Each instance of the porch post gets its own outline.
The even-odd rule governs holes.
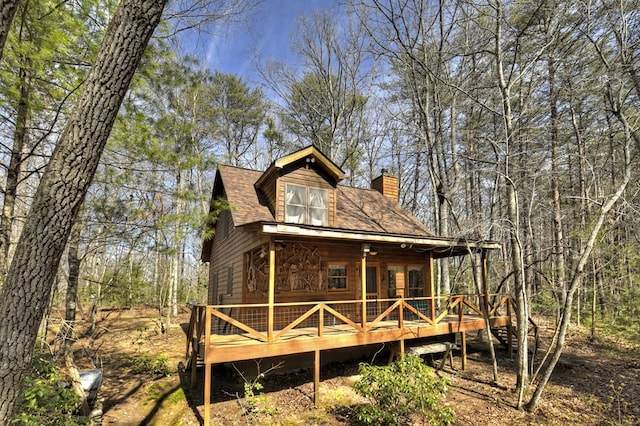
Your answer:
[[[361,298],[362,302],[361,313],[362,317],[361,318],[361,324],[364,332],[366,332],[366,321],[367,323],[366,307],[366,252],[364,248],[362,249],[361,272]]]
[[[434,271],[433,252],[427,252],[427,263],[428,273],[427,277],[429,281],[429,296],[431,297],[430,302],[430,319],[433,321],[436,317],[436,311],[435,307],[436,303],[435,292],[435,287],[434,280],[435,282]]]
[[[269,243],[269,278],[268,301],[268,315],[267,334],[269,343],[273,343],[274,329],[274,317],[275,283],[275,243],[272,238]]]

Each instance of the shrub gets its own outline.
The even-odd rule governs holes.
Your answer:
[[[41,354],[34,354],[31,371],[24,381],[22,398],[19,403],[17,414],[13,420],[13,424],[28,425],[83,425],[91,423],[87,417],[73,416],[82,401],[70,386],[64,386],[68,381],[67,377],[63,376],[54,360]]]
[[[356,410],[359,420],[365,424],[376,424],[395,425],[411,423],[412,415],[422,416],[425,421],[431,424],[446,425],[453,423],[455,419],[454,410],[450,407],[439,407],[439,401],[445,394],[450,383],[446,378],[437,379],[432,369],[423,363],[421,358],[417,356],[407,356],[388,366],[373,366],[362,363],[359,367],[361,378],[354,384],[354,388],[358,394],[368,399],[370,403],[357,406]]]

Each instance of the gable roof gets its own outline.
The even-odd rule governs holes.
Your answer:
[[[271,176],[280,170],[298,161],[306,158],[313,161],[324,170],[333,181],[332,183],[335,184],[344,178],[344,173],[341,168],[332,161],[316,147],[311,145],[274,161],[260,177],[255,182],[255,187],[260,188],[265,181]]]
[[[356,188],[338,185],[336,195],[337,199],[335,229],[372,233],[385,233],[399,235],[412,235],[429,237],[434,236],[427,228],[398,204],[388,197],[375,190]],[[267,222],[275,222],[275,218],[266,204],[261,201],[259,192],[254,188],[254,182],[262,176],[262,172],[228,166],[220,166],[218,171],[229,205],[233,207],[230,211],[234,226],[242,226],[254,223]]]
[[[259,171],[224,165],[220,165],[217,170],[212,197],[225,196],[231,208],[230,213],[234,227],[241,227],[251,225],[260,225],[262,233],[271,234],[368,242],[382,242],[404,244],[433,250],[434,257],[447,257],[467,254],[470,249],[500,249],[500,243],[488,241],[470,241],[434,235],[429,229],[395,201],[375,190],[350,187],[341,185],[336,185],[336,215],[334,228],[296,224],[278,223],[255,183],[266,174]],[[203,261],[207,261],[211,249],[212,238],[204,242],[202,256]]]

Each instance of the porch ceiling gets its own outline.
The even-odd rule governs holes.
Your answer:
[[[261,232],[266,235],[288,237],[300,237],[336,241],[340,241],[395,244],[402,248],[429,251],[433,252],[434,258],[440,258],[457,256],[469,254],[469,252],[478,252],[484,250],[494,250],[502,248],[500,243],[492,241],[478,241],[440,237],[430,237],[406,235],[358,232],[349,230],[331,229],[302,225],[296,225],[276,223],[261,223]]]

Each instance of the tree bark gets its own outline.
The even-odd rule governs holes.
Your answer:
[[[166,0],[122,0],[110,23],[98,55],[86,81],[83,93],[65,127],[35,196],[4,285],[0,302],[0,310],[3,314],[0,325],[0,424],[9,424],[17,401],[20,395],[23,379],[31,361],[39,324],[46,309],[55,275],[67,240],[81,204],[93,177],[119,108],[149,40],[160,20]]]
[[[23,161],[22,155],[26,140],[26,135],[27,117],[29,113],[30,95],[30,86],[26,68],[21,68],[18,72],[20,76],[20,85],[16,121],[10,162],[7,172],[2,212],[0,220],[0,273],[5,274],[7,266],[10,262],[10,249],[15,207],[20,173]]]
[[[77,296],[80,268],[81,260],[78,255],[78,249],[81,231],[81,227],[77,221],[73,226],[69,240],[67,257],[69,270],[65,301],[65,320],[62,329],[62,336],[63,340],[61,344],[61,355],[65,356],[70,352],[74,341],[73,334],[75,326]]]
[[[18,0],[0,0],[0,59],[2,59],[3,48],[5,44],[11,25],[13,18],[18,6],[19,2]]]
[[[504,144],[504,178],[506,182],[506,192],[507,214],[509,221],[508,233],[511,246],[511,263],[514,279],[514,286],[516,305],[516,320],[518,333],[517,370],[517,383],[516,388],[518,409],[522,408],[524,392],[528,382],[528,299],[526,291],[524,264],[520,234],[520,224],[518,200],[518,190],[515,183],[511,178],[510,162],[511,148],[515,136],[511,103],[511,88],[507,82],[504,69],[504,59],[502,26],[504,17],[501,1],[495,1],[496,17],[495,40],[496,75],[500,91],[503,108],[502,115],[505,139]]]

